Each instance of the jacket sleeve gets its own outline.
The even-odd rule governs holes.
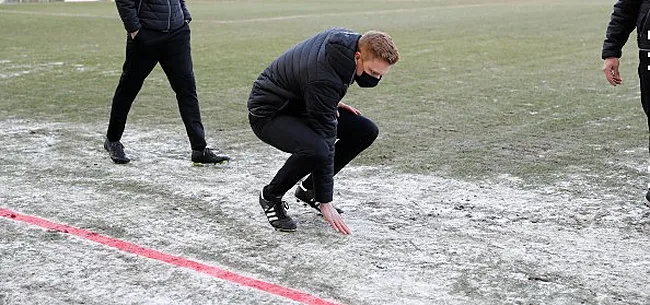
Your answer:
[[[131,33],[141,29],[140,21],[138,15],[138,9],[137,7],[142,0],[115,0],[118,12],[121,18],[125,28],[128,33]]]
[[[325,203],[331,202],[333,198],[334,152],[338,121],[336,116],[338,104],[341,99],[341,90],[337,85],[331,82],[323,81],[314,82],[308,83],[304,89],[304,97],[307,113],[307,118],[309,126],[326,142],[329,149],[328,157],[325,163],[321,166],[314,169],[312,173],[314,181],[314,190],[316,202]]]
[[[185,0],[180,0],[180,3],[182,11],[184,15],[184,20],[191,21],[192,21],[192,18],[190,13],[186,6],[186,4]]]
[[[613,57],[620,58],[622,55],[622,49],[628,39],[631,32],[635,29],[641,3],[641,0],[618,0],[614,5],[613,11],[606,32],[606,38],[603,45],[602,56],[603,59]]]

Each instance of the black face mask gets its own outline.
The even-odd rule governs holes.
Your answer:
[[[360,87],[368,88],[377,86],[377,85],[381,79],[381,75],[378,79],[372,76],[364,71],[360,76],[355,75],[355,80]]]

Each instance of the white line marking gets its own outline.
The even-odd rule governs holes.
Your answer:
[[[101,18],[112,19],[116,18],[119,19],[119,16],[117,15],[108,16],[104,15],[80,14],[65,13],[45,12],[30,11],[10,10],[0,10],[0,13],[17,14],[31,15],[48,16],[72,17],[93,18]]]
[[[477,8],[507,5],[512,5],[512,3],[503,2],[499,3],[488,3],[444,6],[411,8],[368,11],[342,12],[334,13],[310,14],[303,14],[284,16],[266,17],[232,20],[194,20],[193,23],[231,24],[280,21],[309,18],[345,16],[368,15],[400,13],[408,13],[426,10],[460,9],[467,8]],[[33,15],[90,18],[119,19],[119,16],[115,15],[108,16],[106,15],[79,14],[65,13],[43,12],[11,10],[0,10],[0,13]],[[531,4],[546,4],[550,2],[544,1],[542,2],[536,2],[526,3],[526,5]]]

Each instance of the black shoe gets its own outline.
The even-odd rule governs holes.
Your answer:
[[[230,157],[226,155],[221,153],[217,153],[213,152],[210,148],[206,148],[202,151],[197,151],[193,149],[191,157],[192,162],[196,165],[203,164],[210,164],[225,163],[230,161]]]
[[[321,212],[320,209],[320,203],[316,202],[315,201],[314,195],[314,191],[305,189],[302,185],[302,183],[299,183],[298,187],[296,189],[295,194],[294,194],[297,199],[308,205],[314,209],[319,213]],[[335,208],[339,214],[343,214],[343,210],[340,209],[335,207]]]
[[[649,207],[650,207],[650,187],[647,192],[645,197],[647,201],[646,203],[645,201],[645,205]]]
[[[264,199],[263,195],[263,191],[261,191],[259,197],[259,202],[269,222],[276,230],[284,232],[292,232],[296,231],[297,225],[286,213],[289,207],[286,201],[282,201],[280,197],[275,200],[268,200]]]
[[[107,138],[104,143],[104,147],[109,154],[114,163],[119,164],[125,164],[130,162],[130,160],[125,154],[123,145],[118,141],[110,142]]]

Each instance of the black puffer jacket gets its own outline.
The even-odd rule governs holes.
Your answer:
[[[143,28],[165,32],[174,30],[183,26],[186,20],[191,22],[191,16],[185,5],[185,0],[115,0],[118,12],[124,24],[125,29],[130,33]]]
[[[323,181],[322,185],[315,185],[316,202],[328,202],[332,201],[334,144],[337,132],[337,105],[346,93],[353,80],[355,69],[354,55],[357,50],[357,44],[361,35],[346,29],[336,28],[321,32],[295,45],[270,64],[255,81],[248,102],[248,108],[251,115],[258,117],[269,117],[279,114],[305,117],[310,127],[326,141],[330,148],[330,162],[315,181]]]
[[[628,39],[631,32],[636,28],[637,30],[637,37],[638,47],[643,50],[650,50],[650,40],[648,36],[648,31],[650,28],[648,22],[648,16],[650,9],[650,0],[618,0],[615,4],[608,27],[607,26],[606,38],[603,45],[602,58],[604,59],[612,57],[620,58],[622,54],[622,49]]]

